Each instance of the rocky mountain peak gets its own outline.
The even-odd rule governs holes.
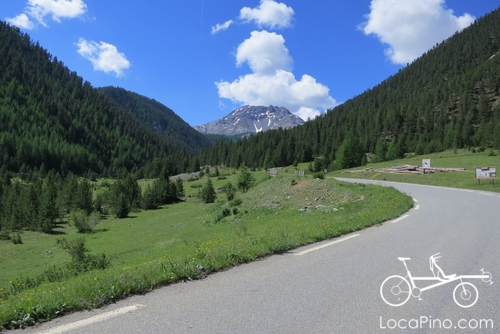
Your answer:
[[[289,128],[305,123],[302,119],[292,113],[287,109],[283,107],[273,106],[250,106],[246,105],[233,111],[228,115],[217,120],[198,126],[193,127],[201,133],[215,134],[219,134],[231,136],[262,132],[270,129],[285,128]]]

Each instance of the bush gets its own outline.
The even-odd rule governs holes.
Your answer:
[[[231,211],[227,208],[224,208],[222,211],[222,215],[225,217],[227,217],[231,215]]]
[[[243,164],[240,166],[240,170],[237,177],[237,188],[240,190],[244,193],[248,191],[253,184],[254,184],[255,180],[250,172],[247,167]]]
[[[294,178],[293,180],[292,178],[291,183],[292,186],[297,184],[297,182]]]
[[[82,210],[76,210],[71,212],[70,216],[74,226],[75,226],[80,233],[90,232],[100,221],[100,213],[94,212],[89,215],[87,215],[86,211]]]
[[[316,179],[324,179],[324,173],[322,172],[315,172],[317,173],[313,173],[313,178]]]
[[[236,198],[230,202],[230,206],[232,207],[236,207],[241,205],[242,204],[242,200],[240,198]]]
[[[108,268],[110,264],[106,257],[104,253],[99,256],[95,256],[88,254],[89,250],[85,246],[86,239],[82,237],[69,241],[65,238],[57,239],[57,244],[59,245],[69,253],[72,259],[70,264],[71,268],[76,272],[83,272],[92,270],[97,269],[103,269]]]
[[[239,212],[238,208],[237,207],[233,207],[232,209],[232,213],[233,215],[237,215]]]
[[[206,183],[200,191],[199,195],[202,200],[206,203],[212,203],[215,201],[216,197],[215,189],[214,188],[212,182],[210,178],[209,177]]]
[[[20,234],[18,233],[16,233],[11,236],[11,240],[13,244],[22,244],[22,239]]]
[[[0,232],[0,240],[10,240],[11,238],[9,232],[2,230]]]
[[[236,193],[236,189],[231,182],[228,182],[221,187],[222,192],[223,192],[226,194],[228,202],[233,200]]]

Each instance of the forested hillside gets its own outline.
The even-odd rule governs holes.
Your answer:
[[[49,171],[53,169],[64,175],[71,171],[79,175],[91,173],[118,176],[142,168],[145,174],[158,174],[162,165],[169,163],[171,174],[185,168],[189,162],[187,154],[139,122],[130,114],[119,109],[105,96],[97,92],[91,85],[69,69],[59,60],[51,55],[17,28],[0,21],[0,165],[3,171],[7,170],[23,175],[38,169]]]
[[[306,162],[316,158],[319,168],[327,166],[341,168],[350,167],[361,164],[366,152],[375,153],[374,160],[383,160],[401,157],[408,152],[429,153],[455,147],[483,146],[500,148],[500,8],[473,23],[475,24],[436,46],[411,64],[377,86],[333,109],[316,119],[289,130],[275,130],[251,136],[238,142],[218,143],[212,148],[203,152],[200,159],[201,163],[237,166],[243,162],[252,167],[263,167],[265,160],[268,165],[283,166],[298,162]]]
[[[126,90],[122,88],[111,87],[97,88],[97,90],[112,100],[117,106],[130,113],[139,121],[152,129],[171,143],[178,147],[186,149],[186,151],[192,154],[199,153],[201,149],[212,146],[205,136],[194,129],[170,109],[162,104],[154,100]]]

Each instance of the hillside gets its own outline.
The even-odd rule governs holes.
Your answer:
[[[180,148],[186,149],[186,151],[192,154],[198,153],[201,149],[209,147],[210,143],[205,136],[196,131],[173,111],[162,104],[154,100],[126,90],[122,88],[112,87],[97,88],[97,91],[108,97],[111,100],[120,108],[127,112],[129,112],[140,122],[146,125],[164,138],[170,143]]]
[[[221,143],[202,153],[201,162],[210,164],[227,163],[233,167],[244,159],[253,167],[262,167],[266,154],[272,161],[271,165],[282,166],[298,162],[308,162],[321,155],[321,167],[338,168],[361,164],[365,152],[375,153],[375,159],[379,161],[403,157],[408,151],[420,154],[436,152],[449,148],[459,148],[479,146],[500,148],[500,8],[489,14],[479,19],[471,26],[438,45],[390,78],[310,122],[289,130],[275,130],[254,135],[240,143]],[[343,164],[347,145],[350,151],[356,151],[351,163]]]
[[[271,129],[286,128],[290,128],[305,123],[301,118],[293,114],[287,109],[283,107],[269,106],[249,106],[247,105],[235,110],[228,115],[217,120],[198,126],[193,127],[199,132],[209,134],[219,134],[228,136],[245,135],[252,133],[264,132]]]
[[[187,165],[185,153],[179,151],[174,144],[161,137],[139,122],[130,114],[119,109],[106,97],[95,90],[91,85],[69,69],[60,61],[54,57],[18,29],[0,21],[0,127],[2,131],[0,135],[0,165],[4,170],[25,173],[42,168],[46,170],[54,169],[64,174],[70,171],[77,174],[92,173],[116,176],[144,167],[149,174],[155,171],[160,160],[169,158],[173,171]],[[150,164],[156,158],[155,166]]]

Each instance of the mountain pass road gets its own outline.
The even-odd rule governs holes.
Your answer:
[[[135,296],[100,309],[88,312],[78,312],[23,331],[46,333],[388,333],[500,333],[500,194],[487,192],[377,181],[341,179],[350,182],[376,183],[385,186],[392,186],[414,198],[414,207],[397,219],[334,239],[307,246],[217,273],[199,281],[174,284],[140,296]],[[408,294],[414,292],[402,306],[390,306],[381,298],[381,286],[385,279],[394,274],[407,279],[392,278],[383,290],[394,304],[402,303]],[[429,256],[440,253],[436,263],[446,276],[436,279],[430,269]],[[404,281],[408,281],[405,263],[413,277],[428,277],[432,279],[415,281],[416,288],[411,291]],[[427,290],[421,289],[437,283],[443,283]],[[456,299],[464,305],[469,307],[458,306]],[[482,274],[481,268],[492,275]],[[398,257],[408,258],[404,263]],[[473,276],[458,279],[462,275]]]

